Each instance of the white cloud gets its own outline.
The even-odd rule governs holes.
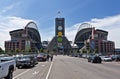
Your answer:
[[[106,18],[99,19],[95,18],[90,21],[89,23],[96,27],[104,27],[102,28],[107,27],[107,28],[112,27],[119,26],[120,24],[120,15],[115,15],[117,16],[104,17]]]
[[[69,41],[74,41],[75,36],[78,30],[79,24],[75,24],[75,25],[69,28],[66,28],[65,33],[65,34]]]
[[[115,15],[117,16],[111,16],[99,19],[100,18],[94,18],[90,20],[92,21],[87,21],[83,23],[89,23],[98,29],[102,29],[108,31],[108,40],[114,41],[115,42],[115,46],[118,48],[119,47],[120,49],[120,40],[119,42],[120,38],[120,35],[119,37],[120,31],[120,15]],[[82,23],[77,23],[79,24],[76,24],[67,30],[66,34],[69,40],[70,39],[74,39],[75,36],[77,32],[77,30]]]
[[[116,48],[120,48],[120,34],[119,36],[120,32],[120,27],[118,28],[108,30],[109,32],[109,36],[108,37],[109,39],[114,41],[115,43]]]
[[[104,30],[107,30],[108,32],[108,40],[114,41],[115,43],[116,48],[120,48],[120,40],[119,42],[120,38],[119,36],[120,30],[120,15],[118,15],[114,16],[106,17],[102,19],[99,19],[95,18],[97,19],[93,19],[88,23],[90,23],[94,26],[98,28],[100,28]]]
[[[9,30],[10,31],[18,29],[23,29],[28,22],[32,21],[32,20],[20,18],[20,17],[4,16],[0,16],[1,20],[0,18],[0,38],[1,36],[0,41],[0,48],[1,46],[4,50],[4,41],[10,40]]]
[[[8,6],[7,6],[0,10],[0,14],[2,14],[12,9],[17,5],[19,4],[17,3],[13,3],[15,4],[12,4]]]

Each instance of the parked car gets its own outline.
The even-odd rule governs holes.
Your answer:
[[[105,62],[109,61],[112,61],[112,58],[109,56],[100,56],[102,60],[103,61],[107,61]]]
[[[12,79],[13,77],[13,72],[15,71],[16,67],[16,63],[13,57],[0,57],[0,79],[2,78],[7,79]]]
[[[38,64],[37,55],[37,54],[32,55],[34,56],[35,65],[36,64]]]
[[[100,57],[96,55],[92,55],[88,57],[88,62],[97,63],[101,63],[102,61]]]
[[[35,57],[30,55],[26,55],[24,56],[20,56],[16,58],[16,67],[20,68],[25,67],[31,67],[35,66],[36,62],[35,58],[33,58]]]
[[[120,55],[113,55],[111,56],[112,60],[119,61],[120,61]]]
[[[39,53],[37,57],[37,60],[40,61],[46,61],[47,59],[47,54],[43,53]]]

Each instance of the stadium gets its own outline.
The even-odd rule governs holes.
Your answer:
[[[9,33],[11,37],[11,40],[9,41],[5,41],[5,51],[14,52],[26,52],[24,51],[29,52],[27,51],[31,52],[29,51],[33,52],[36,51],[41,48],[42,44],[41,46],[41,38],[39,32],[39,31],[36,24],[34,22],[30,22],[23,28],[25,29],[19,29],[11,31]]]
[[[78,46],[79,49],[86,48],[88,48],[92,50],[96,50],[97,53],[107,54],[111,54],[114,53],[115,46],[113,41],[109,41],[107,38],[108,36],[108,32],[100,29],[96,29],[91,25],[87,23],[84,23],[80,25],[77,33],[75,37],[74,43]]]

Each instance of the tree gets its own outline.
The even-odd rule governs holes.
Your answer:
[[[82,53],[86,53],[88,52],[84,49],[82,49]]]
[[[94,49],[94,53],[98,53],[98,49]]]
[[[22,53],[26,52],[24,51],[26,50],[22,50]]]
[[[49,50],[47,50],[47,54],[49,54]]]
[[[86,58],[87,56],[87,51],[84,47],[84,49],[82,49],[82,53],[86,54]]]
[[[31,47],[28,52],[32,52],[32,51]]]
[[[43,47],[42,49],[41,47],[40,52],[44,52]]]
[[[78,51],[77,49],[77,53],[80,53],[79,49]]]
[[[17,47],[15,51],[16,53],[15,54],[19,53],[19,49]]]
[[[4,54],[4,50],[2,50],[1,46],[0,48],[0,54]]]

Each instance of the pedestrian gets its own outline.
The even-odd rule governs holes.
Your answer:
[[[50,59],[51,57],[51,62],[53,59],[53,54],[51,54]]]
[[[50,57],[48,53],[47,55],[47,61],[49,61],[49,57]]]

